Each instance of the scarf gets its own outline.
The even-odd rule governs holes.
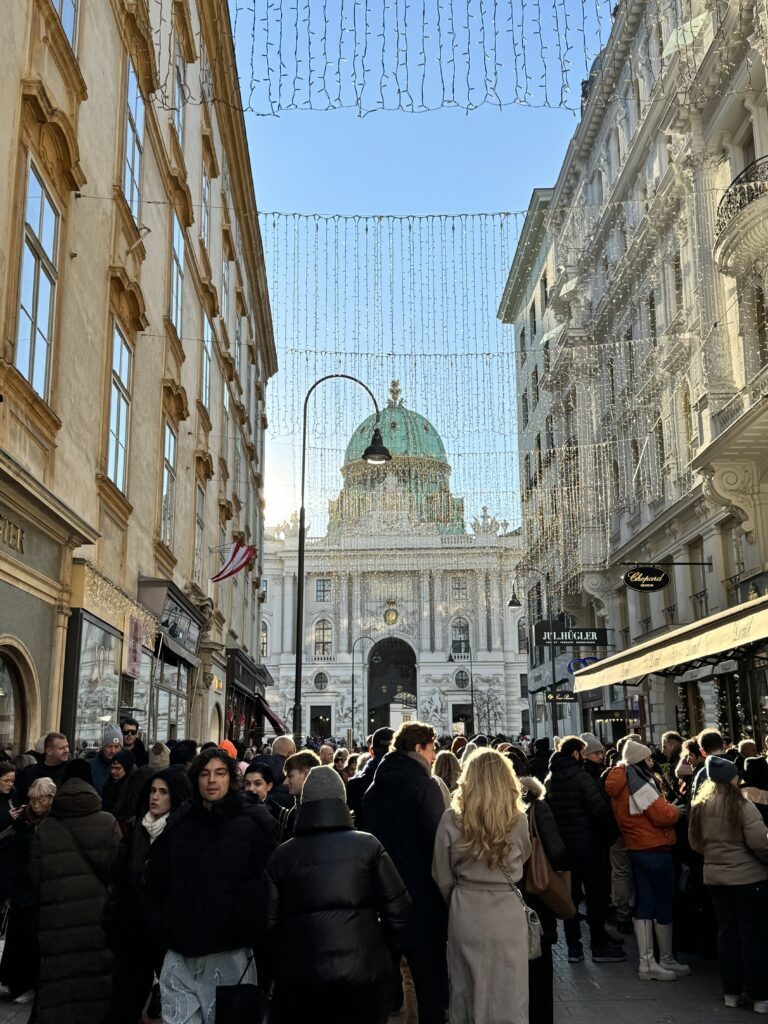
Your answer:
[[[629,800],[630,815],[641,815],[661,795],[652,777],[647,776],[635,765],[625,765],[628,788],[630,793]]]
[[[167,822],[168,814],[156,818],[148,811],[142,819],[141,825],[149,835],[151,845],[156,840],[163,831]]]

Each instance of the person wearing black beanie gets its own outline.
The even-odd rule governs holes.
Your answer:
[[[110,776],[105,785],[102,794],[102,807],[106,811],[114,814],[119,799],[130,775],[135,769],[135,760],[133,754],[123,750],[114,755],[110,767]]]

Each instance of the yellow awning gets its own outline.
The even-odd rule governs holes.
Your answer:
[[[662,673],[677,666],[706,659],[768,638],[768,596],[763,596],[656,637],[591,665],[575,673],[575,692],[581,692],[628,681],[654,673]]]

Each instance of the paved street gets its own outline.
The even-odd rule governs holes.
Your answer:
[[[692,975],[672,983],[638,983],[635,973],[634,943],[628,940],[627,947],[631,954],[627,962],[622,964],[593,965],[587,956],[583,963],[574,965],[567,964],[565,945],[561,944],[555,951],[555,1024],[693,1024],[699,1024],[703,1020],[715,1020],[723,1024],[745,1024],[756,1019],[749,1008],[727,1009],[723,1006],[715,963],[692,958],[682,958],[693,965]],[[26,1024],[30,1007],[0,1003],[0,1024]]]

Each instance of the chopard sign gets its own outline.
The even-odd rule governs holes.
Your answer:
[[[645,566],[636,566],[628,570],[623,577],[623,581],[627,587],[635,591],[648,592],[658,592],[669,586],[670,580],[669,574],[663,569],[657,566]]]

